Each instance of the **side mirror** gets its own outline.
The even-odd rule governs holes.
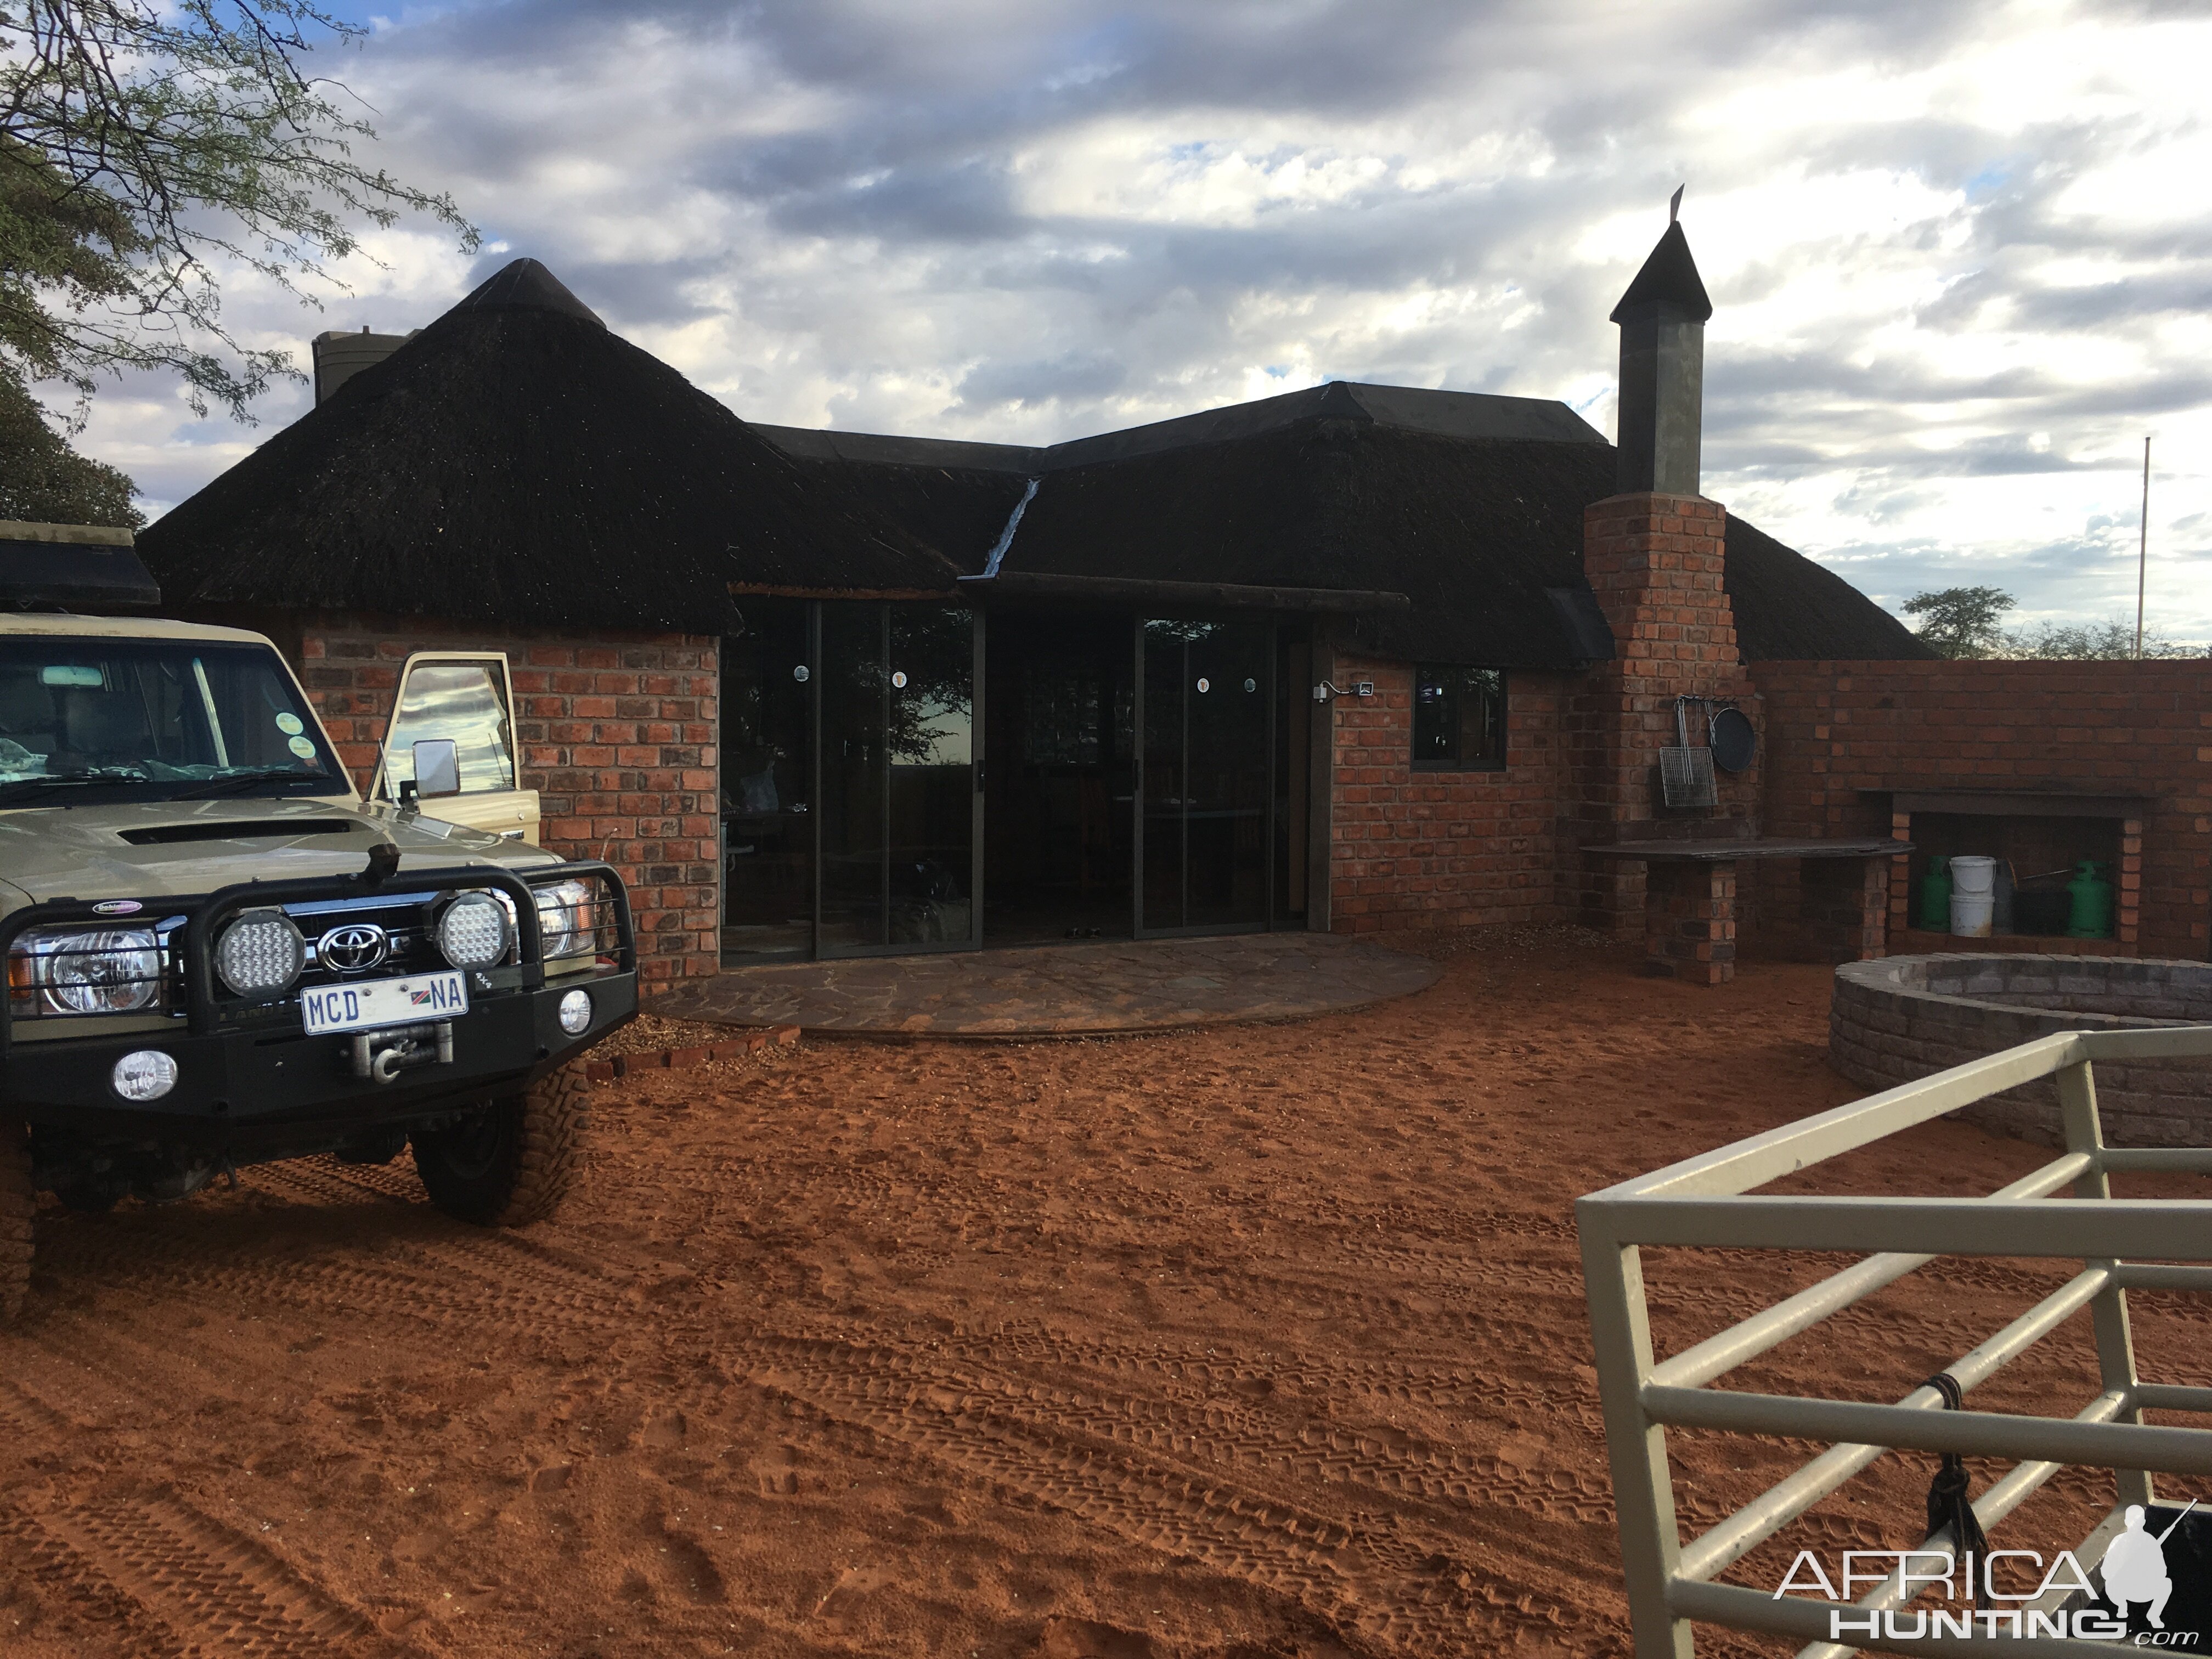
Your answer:
[[[456,741],[450,738],[419,739],[411,746],[417,796],[422,799],[459,794],[461,789]]]

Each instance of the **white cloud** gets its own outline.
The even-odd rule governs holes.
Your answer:
[[[318,328],[422,325],[511,252],[541,257],[616,327],[753,418],[1039,442],[1342,376],[1560,398],[1607,428],[1614,340],[1605,313],[1661,228],[1666,193],[1687,179],[1685,220],[1718,309],[1708,334],[1707,489],[1893,604],[1920,585],[1971,578],[2012,587],[2031,614],[2130,611],[2141,435],[2157,433],[2153,584],[2171,633],[2212,638],[2212,228],[2201,182],[2212,161],[2200,90],[2212,19],[2115,6],[1652,4],[1625,9],[1401,0],[1190,5],[1169,0],[975,0],[927,8],[852,0],[767,8],[510,0],[399,9],[343,68],[386,135],[376,159],[414,182],[453,191],[501,250],[471,266],[421,229],[370,240],[386,267],[349,266],[355,293],[316,315],[250,282],[228,290],[242,337],[301,345]],[[132,386],[97,405],[86,442],[167,501],[221,469],[258,434],[191,421],[167,388]],[[267,401],[272,422],[303,406],[294,392]]]

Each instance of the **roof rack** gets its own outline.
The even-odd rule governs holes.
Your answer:
[[[120,528],[0,520],[0,611],[88,611],[97,613],[156,610],[161,603],[161,587],[136,552],[132,532]]]

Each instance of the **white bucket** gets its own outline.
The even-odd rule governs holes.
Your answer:
[[[1996,860],[1993,857],[1969,856],[1953,857],[1949,865],[1954,895],[1978,897],[1992,896]]]
[[[1954,890],[1951,901],[1951,933],[1954,936],[1975,938],[1989,937],[1992,932],[1994,900],[1991,893],[1962,894]]]

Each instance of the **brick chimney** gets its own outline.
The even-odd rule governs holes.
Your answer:
[[[1730,604],[1723,587],[1725,509],[1699,495],[1703,328],[1712,310],[1680,222],[1671,222],[1611,315],[1620,328],[1618,493],[1585,509],[1583,572],[1615,635],[1616,659],[1595,670],[1577,700],[1574,828],[1583,847],[1626,840],[1730,838],[1756,833],[1756,773],[1720,777],[1718,805],[1710,808],[1668,808],[1660,788],[1658,750],[1675,744],[1677,698],[1725,699],[1752,709],[1754,693],[1741,662]],[[1627,936],[1644,927],[1644,865],[1585,856],[1572,902],[1586,923]],[[1686,708],[1692,745],[1705,744],[1703,708]],[[1734,925],[1730,918],[1723,955],[1732,963]],[[1717,920],[1711,943],[1722,949]]]

